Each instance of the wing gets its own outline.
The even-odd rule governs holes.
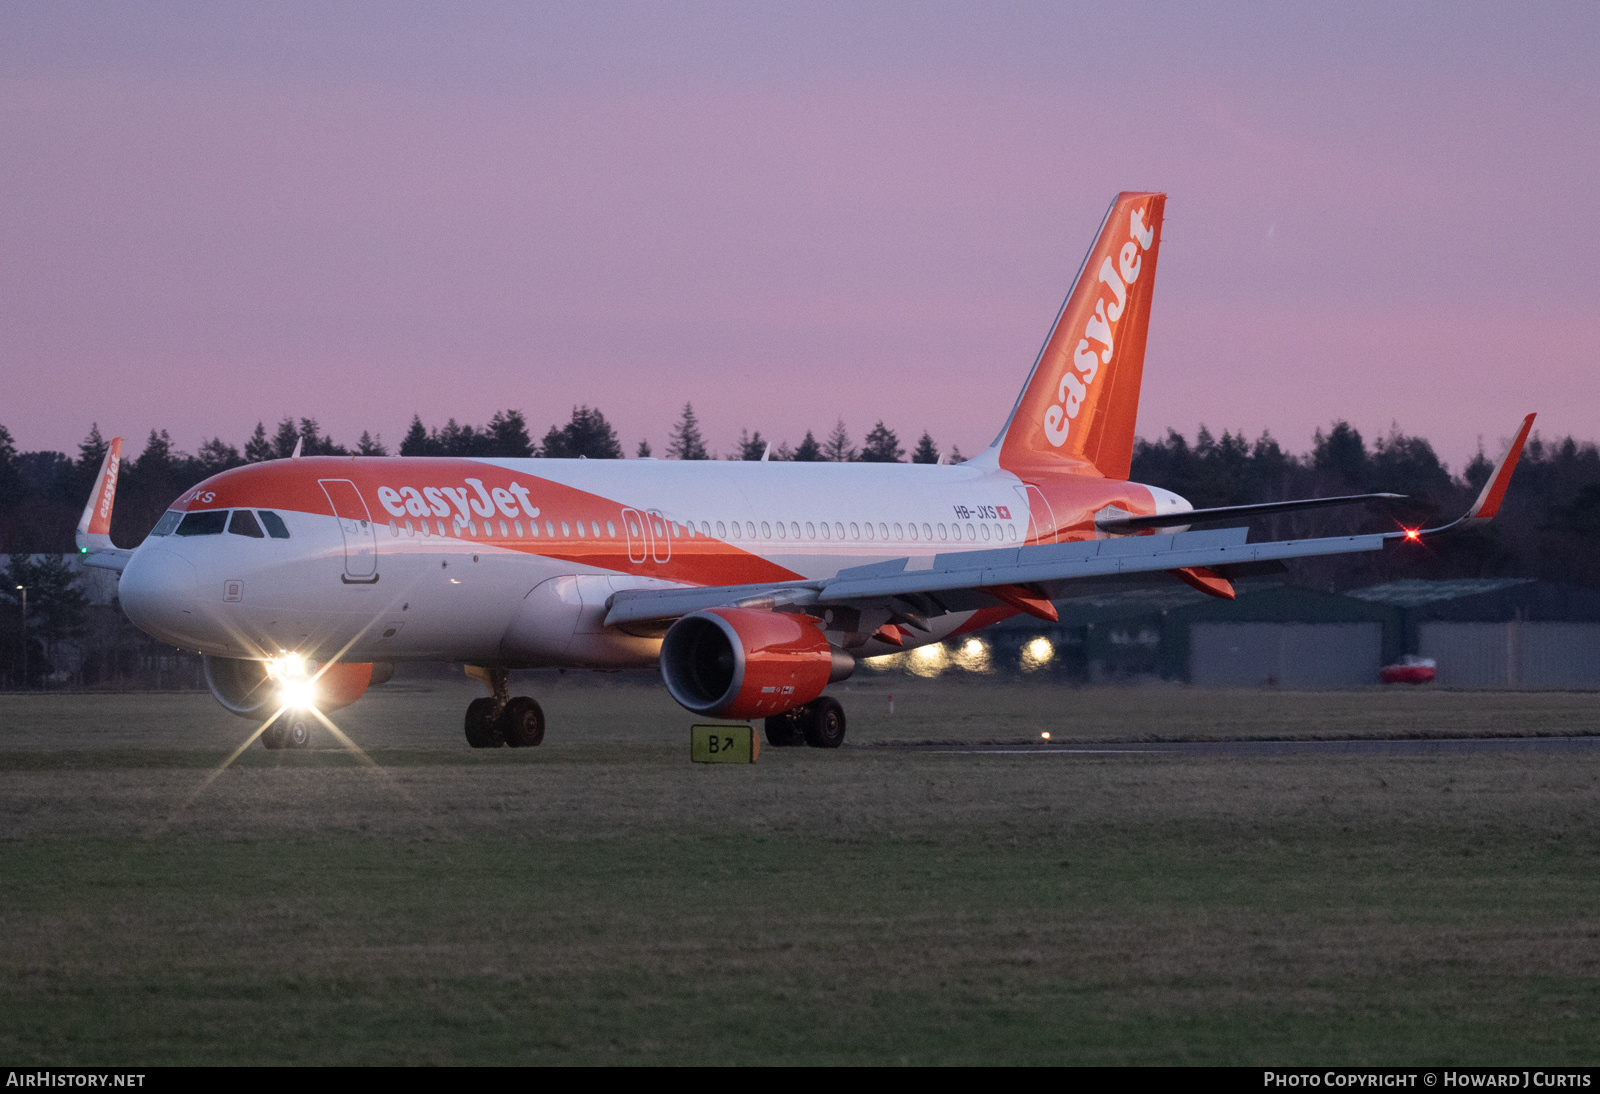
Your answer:
[[[889,604],[892,618],[926,631],[925,615],[1003,604],[1051,619],[1055,614],[1048,600],[1072,582],[1170,573],[1227,597],[1225,577],[1290,559],[1381,550],[1390,540],[1416,541],[1468,522],[1489,519],[1498,509],[1535,417],[1529,414],[1476,500],[1464,517],[1438,528],[1352,536],[1248,543],[1248,528],[1235,528],[939,554],[931,560],[904,558],[843,570],[831,578],[748,585],[626,590],[611,595],[604,623],[609,626],[665,622],[706,608],[727,607],[778,610]],[[1290,502],[1258,507],[1229,507],[1252,512],[1284,511],[1277,506],[1310,507],[1304,502]],[[1351,502],[1393,495],[1364,495],[1353,498],[1318,499],[1311,504]],[[1196,513],[1160,518],[1194,520]],[[1220,510],[1198,511],[1215,519]]]

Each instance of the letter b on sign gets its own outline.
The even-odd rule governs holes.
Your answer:
[[[759,742],[751,725],[696,725],[691,727],[691,760],[698,763],[724,763],[747,764],[755,763],[759,753]]]

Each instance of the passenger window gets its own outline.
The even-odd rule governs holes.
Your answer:
[[[868,540],[874,539],[874,525],[870,522],[865,523],[865,533]]]
[[[392,537],[398,537],[399,533],[399,528],[397,522],[391,519],[389,522]]]
[[[829,525],[824,521],[821,525],[821,534],[823,540],[828,540],[830,537]]]
[[[907,525],[907,529],[909,534],[909,538],[914,541],[918,538],[918,530],[916,524],[912,523]],[[899,526],[897,525],[897,531]]]
[[[748,537],[752,539],[756,538],[755,522],[747,521],[745,523],[745,527]]]
[[[922,525],[923,538],[930,540],[933,538],[933,534],[929,524],[925,522]]]
[[[858,526],[853,521],[850,525],[851,539],[859,539],[861,538]]]
[[[885,540],[889,540],[889,530],[887,524],[880,522],[878,526],[881,538]]]
[[[813,522],[807,522],[805,526],[807,539],[816,539],[816,529]]]
[[[988,524],[979,525],[982,534],[982,538],[987,542],[991,537],[990,528]]]
[[[180,510],[173,509],[165,512],[149,534],[153,536],[163,536],[172,534],[185,514]]]
[[[835,521],[834,524],[834,529],[836,536],[836,538],[842,541],[845,537],[844,526],[842,522]]]
[[[793,538],[798,539],[800,538],[800,527],[798,522],[790,522],[790,527]]]
[[[554,522],[548,520],[545,522],[546,534],[553,538],[555,534]]]
[[[609,520],[606,523],[607,532],[609,537],[615,539],[617,534],[615,523]]]
[[[741,525],[736,521],[731,523],[731,538],[736,540],[741,538]]]
[[[180,536],[201,536],[222,534],[229,515],[229,510],[212,510],[208,511],[191,512],[185,515],[176,529],[176,534]]]
[[[770,539],[772,536],[771,528],[768,522],[763,521],[761,524],[762,539]]]
[[[233,512],[228,528],[229,533],[254,538],[264,538],[264,534],[254,514],[248,510],[238,510]]]
[[[570,526],[568,522],[564,521],[561,524],[561,531],[563,538],[570,538]]]
[[[523,535],[523,529],[520,520],[513,520],[512,525],[516,537],[520,539]]]
[[[947,526],[941,523],[937,525],[937,529],[939,537],[942,541],[948,539]]]
[[[786,528],[784,522],[780,521],[776,523],[777,538],[782,539],[786,538]]]
[[[711,535],[711,530],[709,522],[701,521],[700,528],[701,534],[708,537]]]
[[[724,522],[718,521],[716,524],[716,533],[719,538],[726,538],[727,531]]]

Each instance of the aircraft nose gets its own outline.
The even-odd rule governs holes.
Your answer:
[[[191,644],[194,640],[190,636],[200,628],[199,605],[199,574],[194,564],[172,551],[156,545],[154,549],[139,549],[130,559],[120,578],[118,592],[123,609],[134,623],[149,634],[179,644]]]

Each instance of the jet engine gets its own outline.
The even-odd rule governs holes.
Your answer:
[[[213,696],[229,711],[244,718],[263,718],[284,706],[299,707],[313,706],[324,712],[347,706],[360,697],[370,685],[385,683],[392,675],[393,665],[386,663],[337,663],[323,666],[291,654],[269,660],[232,659],[206,655],[204,659],[205,678]]]
[[[693,612],[674,623],[663,640],[660,661],[662,677],[673,699],[692,712],[708,716],[747,719],[769,716],[803,705],[816,698],[829,683],[849,678],[856,663],[848,653],[832,648],[816,623],[805,615],[734,608],[717,608]]]

